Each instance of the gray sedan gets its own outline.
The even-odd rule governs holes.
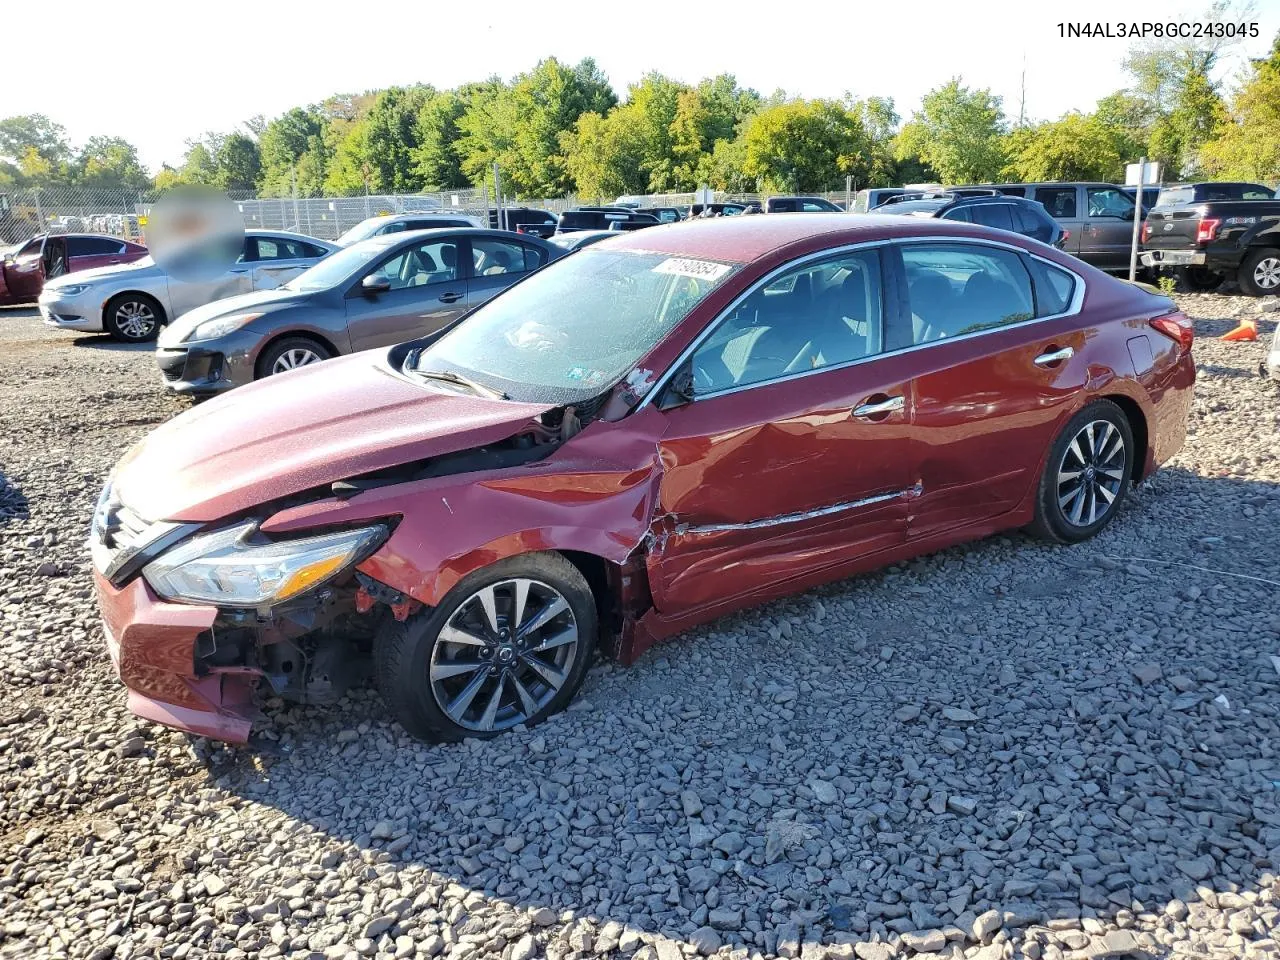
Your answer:
[[[88,332],[106,332],[125,342],[152,341],[166,323],[188,311],[222,298],[279,287],[339,248],[328,241],[281,231],[246,230],[242,254],[226,271],[209,278],[180,280],[149,256],[131,264],[81,271],[62,276],[46,283],[37,303],[44,321],[53,327]]]
[[[437,331],[539,267],[562,255],[563,251],[539,238],[502,231],[463,228],[393,233],[363,240],[337,252],[277,290],[235,297],[189,312],[162,332],[155,357],[169,389],[201,397],[223,392],[250,381],[343,354],[389,345]]]

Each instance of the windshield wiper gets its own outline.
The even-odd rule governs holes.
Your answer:
[[[437,380],[466,387],[476,394],[488,396],[494,399],[503,400],[510,399],[507,393],[486,386],[453,371],[443,370],[426,370],[416,369],[416,373],[425,378]]]

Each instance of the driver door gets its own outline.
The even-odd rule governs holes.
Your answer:
[[[4,266],[6,283],[9,289],[9,294],[14,302],[35,302],[43,288],[45,277],[43,262],[43,250],[46,239],[45,234],[33,238],[20,248],[11,261]]]
[[[665,400],[667,425],[659,445],[663,471],[660,488],[659,525],[648,561],[655,604],[663,614],[678,614],[775,587],[823,571],[835,571],[857,559],[906,542],[908,503],[915,494],[909,430],[911,411],[907,357],[884,355],[885,315],[880,257],[876,250],[862,250],[798,268],[756,288],[716,326],[691,358],[692,399],[675,407]]]
[[[354,351],[391,345],[439,330],[467,311],[468,305],[466,281],[462,268],[466,243],[452,236],[404,243],[364,275],[380,277],[390,283],[390,289],[377,293],[366,292],[362,286],[364,276],[358,278],[346,295],[347,324]]]

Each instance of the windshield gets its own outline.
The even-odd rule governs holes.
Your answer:
[[[1158,195],[1156,205],[1161,207],[1186,204],[1194,201],[1194,189],[1190,187],[1175,187],[1161,190]]]
[[[373,236],[379,228],[388,222],[386,217],[373,217],[362,221],[338,237],[335,243],[342,248]]]
[[[384,247],[394,241],[394,237],[388,244],[380,240],[373,243],[360,243],[340,249],[326,257],[284,285],[284,289],[301,292],[328,289],[344,281],[370,262]]]
[[[716,288],[739,269],[739,265],[609,248],[590,248],[549,265],[470,314],[462,324],[420,354],[415,365],[418,371],[450,371],[459,373],[521,401],[564,404],[590,399],[614,384]]]
[[[932,216],[945,207],[950,202],[946,200],[906,200],[906,201],[890,204],[876,208],[878,212],[890,214],[911,214],[927,216]]]

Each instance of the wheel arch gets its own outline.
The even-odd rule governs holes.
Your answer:
[[[1135,450],[1130,471],[1130,481],[1134,484],[1141,482],[1150,472],[1148,461],[1151,455],[1149,430],[1146,415],[1138,402],[1126,394],[1114,393],[1101,395],[1097,399],[1110,401],[1120,408],[1125,415],[1134,438]]]
[[[143,290],[128,289],[113,293],[104,300],[101,309],[101,319],[104,330],[109,329],[107,325],[109,307],[122,297],[127,297],[131,296],[145,299],[154,304],[158,312],[158,319],[161,326],[167,325],[170,319],[168,310],[165,305],[157,295]]]
[[[331,338],[315,330],[307,328],[292,328],[274,334],[260,345],[254,357],[254,365],[255,375],[261,375],[258,367],[262,357],[273,347],[278,343],[287,338],[301,338],[311,340],[326,348],[334,358],[343,354]]]

